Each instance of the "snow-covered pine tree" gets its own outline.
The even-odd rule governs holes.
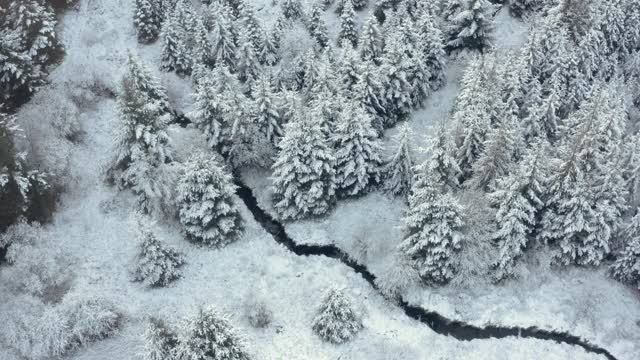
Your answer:
[[[237,31],[232,20],[232,13],[227,5],[218,6],[219,14],[211,32],[211,40],[212,52],[215,66],[226,66],[230,69],[234,71],[237,60],[237,49],[238,45],[237,40],[238,36]]]
[[[174,10],[164,23],[162,31],[162,51],[161,68],[166,71],[174,71],[178,74],[183,75],[187,75],[191,72],[193,64],[193,60],[183,40],[183,32],[178,21],[177,12]]]
[[[217,247],[222,247],[238,239],[243,231],[243,222],[233,198],[235,187],[231,176],[217,160],[199,154],[192,157],[185,166],[184,174],[178,182],[178,194],[179,218],[188,239],[194,242]]]
[[[358,10],[362,9],[366,7],[368,3],[368,0],[351,0],[354,9]]]
[[[473,165],[482,153],[484,144],[491,121],[488,106],[489,101],[486,97],[486,80],[483,74],[483,67],[480,58],[472,58],[466,68],[461,83],[461,89],[457,97],[452,119],[457,129],[457,136],[456,145],[457,147],[456,158],[463,175],[462,178],[467,179],[471,175]]]
[[[193,45],[192,53],[192,57],[194,64],[192,67],[195,68],[198,64],[210,67],[214,64],[212,49],[212,45],[209,38],[209,33],[201,16],[195,16],[193,26],[194,32],[191,36],[193,37],[192,41]]]
[[[623,162],[623,177],[627,184],[627,190],[629,197],[628,204],[638,204],[640,199],[640,134],[635,134],[629,135],[625,138],[623,146],[624,161]]]
[[[241,82],[246,83],[250,88],[260,73],[260,64],[254,47],[249,37],[249,33],[246,31],[241,31],[238,41],[238,45],[236,57],[237,59],[235,68],[237,72],[238,77]]]
[[[279,45],[276,41],[275,36],[271,33],[266,33],[263,42],[263,48],[259,50],[258,56],[260,63],[266,65],[273,66],[279,62],[280,58],[280,54]]]
[[[508,0],[508,4],[511,14],[519,18],[532,11],[536,10],[543,5],[543,0]]]
[[[492,46],[494,28],[491,17],[492,17],[493,5],[486,0],[465,0],[463,6],[457,9],[457,12],[449,20],[446,33],[447,37],[446,48],[449,53],[454,53],[466,49],[477,51],[483,53]]]
[[[260,20],[257,18],[254,7],[249,0],[241,0],[238,5],[238,9],[240,16],[239,20],[240,20],[244,29],[247,33],[255,52],[259,53],[264,46],[264,32]]]
[[[349,44],[343,46],[340,50],[338,61],[338,70],[340,81],[342,88],[350,98],[354,98],[354,91],[357,84],[360,80],[361,66],[361,61],[356,49],[355,49]]]
[[[172,112],[168,97],[164,88],[154,76],[148,66],[139,59],[130,53],[128,56],[126,76],[135,88],[143,93],[152,100],[157,102],[159,109],[159,114],[162,116],[170,116]]]
[[[115,157],[111,167],[108,172],[108,178],[122,189],[129,188],[137,195],[141,212],[148,213],[157,209],[162,202],[171,196],[170,179],[166,177],[164,166],[173,161],[173,150],[170,143],[170,139],[166,132],[167,115],[162,113],[162,105],[160,101],[150,98],[147,93],[139,89],[132,80],[126,74],[122,81],[121,92],[118,98],[118,109],[120,114],[121,126],[117,135]]]
[[[473,175],[465,185],[470,188],[480,190],[487,190],[492,188],[496,180],[508,174],[513,166],[518,147],[520,143],[518,137],[521,136],[521,131],[518,126],[518,119],[514,116],[506,115],[502,120],[498,127],[488,132],[487,138],[483,146],[483,151],[472,167]]]
[[[229,318],[226,314],[220,313],[214,306],[210,306],[205,309],[201,309],[195,314],[183,320],[179,327],[178,338],[178,345],[176,349],[177,359],[200,360],[214,359],[219,360],[250,360],[251,358],[246,348],[246,344],[244,339],[233,326]]]
[[[134,10],[134,25],[137,31],[138,41],[142,43],[151,43],[157,40],[161,27],[161,17],[158,12],[158,8],[153,4],[152,0],[136,0]]]
[[[253,91],[254,113],[254,121],[257,125],[261,134],[264,136],[267,141],[275,146],[279,141],[283,134],[282,126],[283,122],[278,106],[279,98],[275,92],[269,75],[263,74],[257,81]]]
[[[284,17],[291,20],[296,20],[301,19],[304,15],[302,7],[300,0],[281,0],[280,4]]]
[[[428,79],[429,85],[432,91],[438,90],[444,86],[446,79],[445,80],[446,54],[444,49],[443,34],[437,26],[434,17],[425,12],[418,20],[418,26],[421,32],[421,36],[423,55],[423,60],[430,75]]]
[[[177,337],[164,321],[158,318],[150,317],[146,323],[144,336],[145,340],[145,344],[143,356],[144,360],[168,360],[173,359],[178,342]]]
[[[44,75],[40,67],[33,64],[31,57],[21,50],[20,35],[17,30],[5,29],[0,29],[0,100],[8,105],[21,102],[28,98],[36,89],[44,83]]]
[[[336,191],[339,197],[357,196],[369,189],[370,185],[379,182],[379,177],[381,145],[376,133],[371,124],[371,119],[362,108],[349,102],[343,108],[337,121],[333,141],[335,149]]]
[[[373,13],[366,20],[363,27],[359,48],[360,50],[361,58],[366,61],[371,61],[377,64],[380,64],[383,53],[383,42],[377,19]]]
[[[344,42],[348,42],[355,48],[358,44],[358,33],[355,20],[356,14],[353,5],[351,1],[346,1],[344,8],[341,13],[341,25],[340,30],[337,41],[338,41],[338,46],[343,46]]]
[[[387,160],[383,169],[384,183],[384,191],[393,195],[407,197],[411,188],[413,183],[415,162],[411,143],[412,131],[406,122],[400,126],[398,134],[395,136],[394,141],[396,145],[396,150],[391,158]]]
[[[425,173],[419,172],[416,176],[409,198],[409,207],[403,219],[405,235],[404,239],[400,245],[400,250],[410,259],[424,282],[431,285],[445,284],[451,280],[456,272],[457,265],[454,258],[455,253],[459,251],[461,247],[462,208],[451,194],[439,192],[442,185]]]
[[[8,29],[14,29],[20,34],[21,48],[32,60],[34,65],[47,65],[58,58],[63,55],[63,48],[56,34],[55,27],[57,23],[55,15],[51,7],[48,3],[37,0],[22,0],[20,1],[13,1],[9,4],[8,9],[7,20],[9,24]]]
[[[635,216],[629,220],[629,221],[621,235],[625,238],[625,246],[622,252],[618,255],[616,261],[610,266],[611,275],[616,279],[622,282],[636,285],[640,291],[640,212],[637,211]]]
[[[461,171],[455,158],[455,146],[452,135],[446,128],[443,122],[438,127],[434,136],[429,139],[429,146],[423,151],[429,155],[429,159],[418,167],[418,172],[428,174],[431,178],[435,179],[436,183],[442,185],[441,192],[455,192],[460,188],[459,179]]]
[[[310,16],[308,29],[310,34],[315,40],[320,47],[324,49],[328,46],[329,42],[328,31],[327,26],[323,18],[323,12],[321,3],[317,3],[312,6],[312,8]]]
[[[273,167],[273,190],[274,208],[284,220],[293,220],[311,216],[316,216],[326,214],[335,203],[335,158],[331,147],[322,128],[322,115],[312,111],[299,109],[295,114],[295,118],[285,126],[285,134],[279,145],[280,151]]]
[[[354,100],[360,104],[372,119],[372,125],[380,136],[385,128],[385,106],[384,89],[378,69],[371,61],[364,61],[360,68],[359,81],[354,88]]]
[[[134,280],[142,282],[147,286],[156,287],[162,287],[166,286],[171,282],[178,279],[182,276],[180,268],[185,262],[183,255],[172,248],[164,245],[157,239],[150,226],[144,219],[138,222],[138,239],[140,250],[136,260],[136,266],[134,272]]]
[[[334,287],[327,290],[325,295],[314,319],[312,327],[313,331],[325,341],[337,344],[345,343],[353,339],[356,335],[363,327],[362,320],[353,307],[352,302],[342,291]]]
[[[386,117],[386,122],[385,126],[389,127],[394,125],[397,121],[402,120],[409,114],[412,109],[412,87],[408,79],[412,64],[406,55],[406,47],[401,41],[397,33],[391,35],[387,40],[383,57],[382,65],[379,72],[384,76],[383,84],[386,84],[384,92],[385,96],[384,104]]]

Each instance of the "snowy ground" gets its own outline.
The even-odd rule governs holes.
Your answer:
[[[409,318],[374,292],[367,283],[350,269],[333,260],[319,257],[306,258],[293,255],[277,244],[253,220],[250,213],[238,200],[247,227],[243,238],[222,250],[199,248],[185,241],[172,221],[161,221],[155,229],[160,238],[186,254],[184,277],[168,288],[151,290],[131,281],[130,269],[137,250],[131,218],[135,210],[131,197],[105,185],[101,173],[108,156],[116,118],[114,99],[97,96],[88,98],[83,110],[82,125],[86,134],[82,143],[69,150],[69,188],[52,224],[45,231],[59,242],[59,249],[69,261],[69,268],[74,275],[69,294],[88,294],[111,300],[124,317],[122,329],[112,338],[92,344],[66,357],[80,360],[139,359],[143,344],[142,335],[145,316],[159,315],[175,322],[198,306],[212,304],[232,314],[234,323],[246,336],[256,359],[601,359],[579,348],[545,341],[512,338],[463,342],[436,334],[427,327]],[[476,322],[511,322],[526,326],[531,323],[563,327],[558,313],[577,314],[569,301],[572,295],[585,287],[574,279],[582,279],[607,296],[609,313],[602,313],[602,319],[629,319],[620,325],[626,330],[640,308],[637,297],[597,273],[559,275],[544,279],[526,294],[521,288],[477,289],[467,295],[478,300],[463,302],[445,289],[437,302],[422,288],[410,292],[415,301]],[[159,46],[142,47],[137,45],[131,22],[131,0],[81,0],[80,10],[65,15],[62,34],[67,50],[66,60],[52,75],[52,85],[71,90],[80,83],[87,87],[115,89],[128,50],[138,53],[156,69],[159,63]],[[348,249],[358,235],[377,242],[379,256],[362,255],[380,262],[401,237],[397,226],[404,204],[375,193],[361,199],[341,202],[337,210],[325,219],[289,224],[290,233],[302,242],[335,242]],[[350,343],[339,346],[324,343],[310,331],[311,320],[323,290],[332,283],[346,288],[363,314],[365,329]],[[448,86],[430,99],[428,108],[413,115],[412,124],[423,135],[432,120],[447,115],[455,93],[459,69],[452,68]],[[594,327],[603,345],[615,344],[611,351],[625,355],[622,359],[637,359],[637,332],[616,335],[607,324],[598,323]],[[274,313],[274,323],[265,330],[252,329],[245,316],[246,301],[261,291],[267,292],[267,303]],[[187,106],[188,82],[164,73],[162,79],[178,109]],[[187,154],[201,142],[194,131],[171,128],[179,154]],[[3,306],[16,294],[3,290],[0,294],[0,318],[29,309]],[[264,182],[255,181],[265,173],[249,173],[247,177],[263,202],[270,197]],[[0,360],[19,359],[11,350],[11,344],[0,344]],[[515,306],[522,299],[533,298],[537,294],[543,294],[538,303]],[[0,289],[7,289],[7,281],[0,267]],[[263,13],[269,14],[271,1],[264,1],[264,5]],[[628,346],[621,342],[617,339],[628,339]],[[474,305],[459,311],[463,304]],[[535,316],[536,312],[554,316]]]

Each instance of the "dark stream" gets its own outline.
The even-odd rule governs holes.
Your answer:
[[[525,328],[493,326],[479,327],[456,320],[449,319],[437,313],[412,305],[401,299],[398,304],[406,315],[427,325],[437,333],[451,336],[459,340],[465,340],[516,337],[548,340],[582,347],[587,351],[605,356],[608,360],[616,360],[616,358],[606,350],[578,337],[568,333],[545,330],[534,327]],[[236,179],[237,194],[244,202],[255,218],[275,240],[297,255],[302,256],[324,256],[338,260],[362,276],[374,289],[378,290],[375,280],[375,276],[363,265],[358,263],[349,257],[349,255],[334,245],[316,245],[296,244],[294,240],[288,236],[283,225],[266,212],[260,208],[251,189],[240,181]]]

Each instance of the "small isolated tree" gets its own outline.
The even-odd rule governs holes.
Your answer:
[[[297,111],[294,118],[285,128],[285,136],[279,144],[280,151],[273,167],[273,190],[274,208],[284,220],[299,219],[304,217],[322,215],[328,212],[335,203],[335,158],[331,147],[322,128],[321,114],[306,110],[305,112]]]
[[[379,182],[379,174],[381,145],[376,133],[371,124],[371,119],[362,108],[348,103],[342,111],[337,122],[333,142],[335,147],[336,167],[336,184],[338,196],[342,197],[359,195],[366,191],[371,184]]]
[[[338,45],[341,46],[346,42],[350,43],[352,47],[356,47],[358,43],[358,36],[355,19],[356,14],[351,1],[347,1],[341,14],[341,26],[340,31],[338,37]]]
[[[397,149],[392,157],[386,163],[383,169],[384,183],[384,188],[386,192],[395,196],[407,196],[413,183],[415,162],[411,144],[412,130],[405,122],[400,128],[398,133],[394,139],[396,144]]]
[[[401,251],[411,260],[423,281],[428,284],[433,285],[445,284],[451,280],[456,272],[456,263],[453,256],[461,247],[462,208],[454,197],[449,193],[442,194],[439,189],[443,186],[426,173],[418,173],[409,198],[409,207],[403,219],[406,236],[400,246]]]
[[[194,242],[221,247],[239,238],[243,230],[243,223],[232,196],[235,192],[232,178],[220,163],[203,155],[195,155],[186,163],[184,174],[179,180],[178,187],[179,218],[187,237]]]
[[[138,41],[142,43],[149,43],[154,42],[158,38],[160,31],[162,19],[161,18],[158,7],[155,5],[153,0],[136,0],[134,11],[134,25],[137,31],[138,37]]]
[[[205,309],[200,309],[196,314],[185,319],[180,325],[178,337],[178,345],[176,349],[177,358],[188,360],[207,360],[211,359],[222,360],[249,360],[250,356],[246,349],[245,340],[232,325],[227,315],[220,313],[214,307],[210,306]]]
[[[302,18],[304,14],[300,0],[282,0],[280,3],[283,14],[285,18],[292,20],[296,20]]]
[[[483,52],[492,46],[493,33],[494,29],[491,17],[491,13],[493,6],[488,0],[465,0],[465,2],[450,19],[450,23],[447,26],[447,41],[446,48],[448,52],[457,52],[466,49]]]
[[[164,245],[158,240],[148,224],[143,221],[138,221],[138,240],[140,243],[140,253],[138,254],[136,267],[134,273],[134,280],[142,282],[146,285],[154,287],[162,287],[166,286],[171,282],[180,278],[181,274],[180,268],[184,263],[184,256],[172,248]]]
[[[170,328],[166,325],[164,321],[160,319],[152,317],[147,321],[144,335],[145,341],[144,353],[143,356],[144,360],[168,360],[174,358],[175,350],[178,343],[177,337]]]
[[[340,344],[351,340],[363,327],[361,318],[354,310],[350,299],[346,297],[344,293],[338,289],[334,288],[330,288],[327,292],[313,322],[312,330],[324,340],[336,344]]]

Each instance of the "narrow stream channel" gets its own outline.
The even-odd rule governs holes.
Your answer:
[[[579,346],[589,352],[602,355],[611,360],[618,360],[606,350],[578,337],[568,333],[544,330],[533,327],[526,328],[493,326],[479,327],[455,320],[449,319],[435,312],[426,310],[420,307],[411,305],[402,298],[398,305],[406,315],[425,324],[438,334],[449,335],[459,340],[487,339],[494,338],[498,339],[510,337],[532,338]],[[318,245],[296,244],[294,240],[288,236],[283,225],[260,208],[251,189],[236,178],[237,194],[252,213],[257,222],[278,242],[294,253],[299,256],[323,256],[338,260],[362,276],[374,289],[378,290],[375,281],[375,276],[363,265],[358,263],[349,257],[349,255],[334,245]]]

